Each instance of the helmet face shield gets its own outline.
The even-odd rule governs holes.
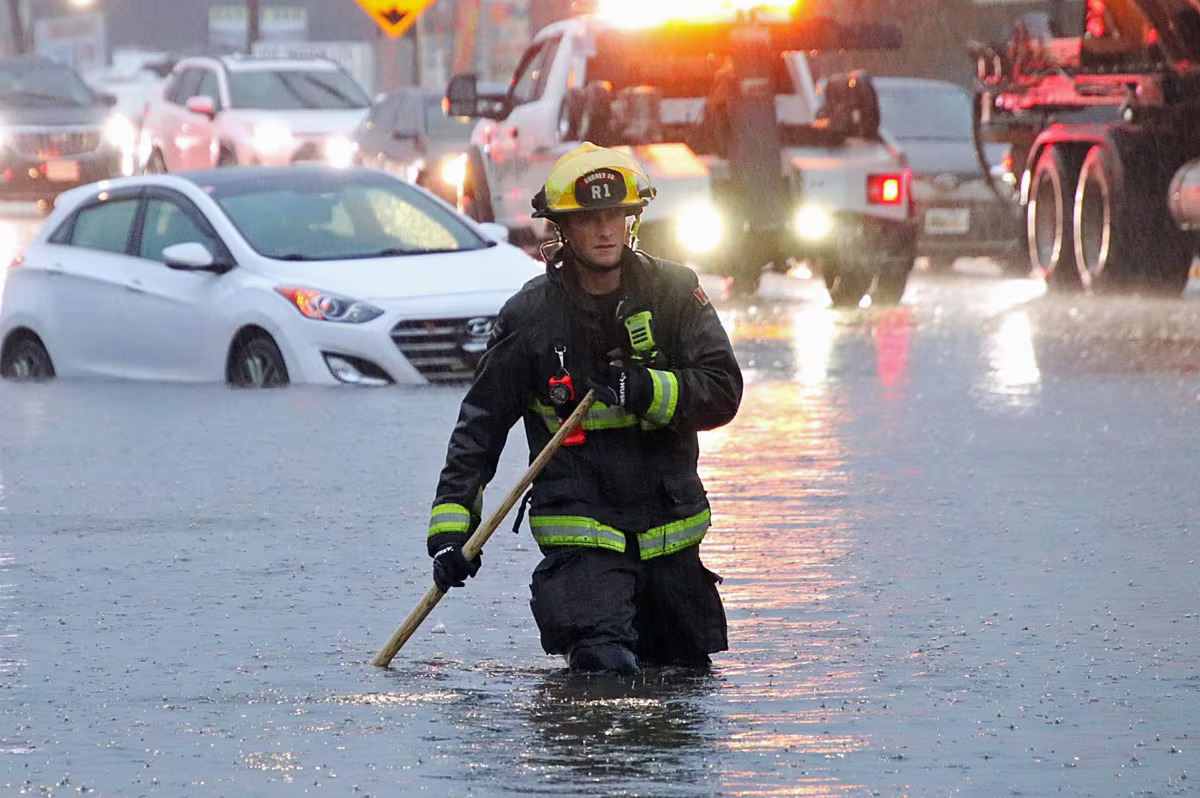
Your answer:
[[[578,148],[559,159],[542,189],[533,200],[535,218],[549,217],[553,219],[567,214],[623,208],[631,215],[636,214],[653,198],[655,191],[644,171],[634,159],[618,151],[599,147],[586,142]]]

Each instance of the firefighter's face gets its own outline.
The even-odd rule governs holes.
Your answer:
[[[611,269],[619,264],[626,236],[626,209],[616,208],[568,215],[563,220],[562,231],[565,239],[577,257],[582,258],[587,264],[602,270]]]

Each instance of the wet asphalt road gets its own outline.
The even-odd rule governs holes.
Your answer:
[[[429,587],[423,528],[461,388],[236,392],[217,386],[75,382],[0,386],[0,794],[122,796],[458,795],[1173,796],[1200,794],[1200,609],[1196,483],[1200,414],[1200,286],[1178,300],[1045,298],[1036,284],[968,267],[944,278],[918,274],[901,308],[831,311],[818,280],[770,279],[754,302],[718,301],[748,376],[745,404],[735,424],[703,436],[702,472],[716,511],[703,559],[722,576],[732,644],[708,674],[656,670],[632,679],[568,677],[540,648],[528,608],[528,576],[538,558],[526,528],[516,537],[505,523],[487,546],[480,576],[445,599],[385,671],[367,663]],[[494,508],[524,470],[523,442],[516,432],[488,499]]]

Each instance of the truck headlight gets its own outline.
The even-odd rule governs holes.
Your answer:
[[[833,220],[829,213],[817,206],[803,206],[796,214],[794,218],[794,227],[797,234],[802,238],[815,241],[823,239],[829,235],[833,228]]]
[[[457,188],[461,188],[465,180],[466,174],[466,153],[451,157],[442,163],[441,170],[441,178],[448,185]]]
[[[681,211],[676,218],[676,231],[679,242],[689,252],[700,254],[709,253],[719,245],[723,237],[724,220],[718,210],[709,203],[699,203],[688,207]]]
[[[358,149],[357,143],[346,135],[335,135],[326,140],[324,147],[324,153],[326,161],[333,166],[339,168],[345,168],[352,165]]]

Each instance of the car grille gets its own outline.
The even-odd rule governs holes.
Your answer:
[[[402,321],[392,328],[391,336],[402,355],[430,382],[448,382],[469,380],[495,326],[495,316],[467,317]]]
[[[13,130],[11,134],[12,149],[32,160],[40,160],[48,158],[80,155],[92,152],[99,148],[102,136],[100,130],[95,128],[81,128],[69,130],[56,129],[52,130]]]

